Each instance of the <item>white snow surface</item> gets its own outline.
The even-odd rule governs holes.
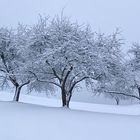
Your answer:
[[[81,102],[77,102],[71,101],[70,104],[70,108],[75,110],[79,110],[95,112],[104,113],[118,114],[135,115],[140,115],[140,106],[139,104],[127,105],[113,105],[101,104],[87,103]],[[40,97],[33,96],[27,95],[22,95],[21,100],[19,101],[26,103],[36,104],[41,105],[52,107],[61,107],[62,103],[61,104],[61,100],[51,99]]]
[[[79,102],[71,101],[70,104],[70,108],[76,110],[88,111],[92,112],[105,113],[116,114],[133,115],[140,115],[140,104],[124,105],[111,105],[103,104],[91,103]],[[62,105],[61,100],[57,99],[42,97],[35,96],[22,94],[20,96],[20,102],[25,103],[27,103],[39,105],[50,107],[61,107]],[[0,100],[3,101],[12,101],[13,97],[13,94],[6,92],[8,93],[1,93],[0,96]]]
[[[7,101],[0,101],[0,113],[1,111],[0,120],[0,140],[140,140],[139,129],[140,131],[140,116],[124,115],[118,115],[103,113],[99,113],[83,111],[73,110],[68,109],[59,107],[60,108],[52,107],[48,107],[36,105],[22,103],[18,103]]]

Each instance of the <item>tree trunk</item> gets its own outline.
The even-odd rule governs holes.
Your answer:
[[[72,92],[70,92],[67,97],[67,106],[69,109],[70,100],[71,102]]]
[[[118,104],[119,106],[119,99],[117,98],[115,98],[117,106]]]
[[[140,87],[138,87],[138,92],[140,98]]]
[[[19,87],[16,87],[15,94],[13,100],[14,101],[18,102],[19,100],[19,98],[21,90],[21,86],[17,86]]]
[[[13,100],[14,101],[18,102],[19,101],[19,97],[21,92],[21,88],[26,85],[30,83],[30,80],[20,85],[18,84],[16,84],[15,88],[16,86],[15,94]]]
[[[62,106],[65,107],[67,106],[66,99],[66,93],[62,88],[61,92],[62,102]]]
[[[61,90],[62,102],[62,106],[65,107],[69,108],[69,105],[72,94],[69,93],[67,96],[67,92],[65,90]]]

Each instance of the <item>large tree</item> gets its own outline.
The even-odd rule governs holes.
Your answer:
[[[77,23],[71,23],[68,18],[62,17],[57,17],[50,22],[52,23],[47,23],[47,19],[41,19],[35,27],[33,27],[33,31],[32,36],[30,41],[31,43],[29,47],[30,48],[29,55],[33,57],[35,56],[32,54],[36,54],[34,60],[34,64],[32,65],[37,65],[37,70],[36,71],[31,68],[30,72],[35,76],[38,81],[43,82],[57,86],[61,89],[62,105],[68,107],[74,90],[81,81],[85,80],[87,84],[92,83],[91,80],[96,80],[101,75],[94,72],[99,66],[98,62],[99,58],[98,46],[94,37],[95,33],[91,32],[90,28],[84,28],[80,27]]]

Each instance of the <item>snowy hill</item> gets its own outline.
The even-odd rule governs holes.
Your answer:
[[[95,113],[83,111],[77,111],[61,108],[52,108],[35,105],[21,103],[7,102],[0,102],[0,140],[139,140],[140,138],[139,132],[140,128],[140,116],[118,115],[109,114],[101,113]]]

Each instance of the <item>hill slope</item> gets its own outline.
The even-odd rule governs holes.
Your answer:
[[[4,102],[0,102],[0,139],[3,140],[139,140],[140,138],[139,132],[140,128],[140,116],[115,115],[111,114],[99,113],[95,113],[83,111],[73,111],[68,109],[62,108],[51,108],[35,105],[26,104],[22,103]]]

